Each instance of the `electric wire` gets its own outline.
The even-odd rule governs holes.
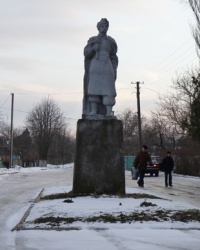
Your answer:
[[[149,77],[148,82],[148,86],[150,84],[151,85],[156,84],[154,83],[160,82],[166,79],[169,79],[169,76],[165,76],[156,80],[153,80],[153,76],[151,79]],[[178,69],[175,69],[177,70],[173,73],[175,74],[176,73]],[[185,64],[185,67],[188,66],[188,62],[186,66]],[[192,64],[193,61],[194,60],[190,61]],[[153,81],[152,83],[150,82]],[[171,80],[172,82],[172,79]]]
[[[78,91],[70,92],[47,92],[49,93],[45,92],[39,92],[33,91],[31,92],[15,92],[15,94],[23,95],[26,94],[34,94],[45,95],[43,94],[48,95],[60,95],[64,94],[62,95],[69,94],[82,94],[83,92],[84,91],[80,92],[82,91],[76,92]]]
[[[175,54],[190,41],[191,41],[191,39],[187,39],[189,40],[185,40],[187,41],[185,42],[176,49],[171,53],[164,59],[162,60],[154,66],[148,70],[150,71],[156,68],[158,67],[156,66],[160,66],[163,62],[167,61],[168,58],[170,58]],[[138,79],[142,78],[142,75],[140,75],[140,77]],[[192,46],[193,48],[195,47],[193,46]]]
[[[29,112],[28,111],[24,111],[15,109],[12,111],[17,112],[25,113],[29,114]],[[74,118],[66,117],[67,120],[76,120],[79,118]],[[2,109],[11,111],[11,108],[2,108]]]
[[[10,93],[6,98],[5,100],[0,107],[1,109],[7,101],[10,96]]]
[[[165,73],[165,72],[170,70],[170,69],[174,68],[181,63],[182,63],[186,60],[191,57],[191,54],[188,55],[182,58],[179,58],[182,60],[180,60],[174,64],[175,61],[178,61],[176,60],[174,60],[173,63],[169,64],[166,66],[157,71],[157,74],[161,73]],[[143,78],[143,81],[148,81],[158,76],[155,76],[157,75],[151,77],[147,77]],[[181,68],[184,68],[186,65],[180,65]],[[192,59],[193,62],[196,59]],[[187,61],[187,66],[189,64]],[[177,68],[176,69],[177,71]]]

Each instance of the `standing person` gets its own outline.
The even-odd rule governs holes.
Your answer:
[[[97,24],[97,28],[99,32],[99,34],[90,38],[84,50],[85,62],[84,88],[83,109],[83,115],[90,116],[96,116],[100,115],[109,116],[113,116],[113,112],[112,109],[115,104],[116,90],[115,86],[115,82],[117,75],[118,60],[117,53],[117,45],[115,41],[112,37],[106,35],[109,27],[109,23],[106,18],[102,18]]]
[[[148,150],[148,147],[145,145],[143,145],[142,148],[142,150],[138,152],[134,161],[134,167],[139,170],[139,179],[137,183],[138,183],[138,186],[143,187],[144,187],[144,180],[145,172],[147,168],[147,164],[148,162],[151,166],[152,164],[152,163],[150,155],[147,150]]]
[[[174,186],[172,184],[172,171],[174,167],[174,161],[172,157],[171,156],[171,152],[169,151],[168,150],[167,155],[162,161],[162,166],[165,173],[165,186],[168,187],[168,179],[169,181],[169,185],[170,187]]]

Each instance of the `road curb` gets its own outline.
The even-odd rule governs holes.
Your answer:
[[[19,231],[23,229],[23,224],[30,213],[31,210],[36,203],[38,203],[41,197],[44,190],[44,188],[43,188],[38,195],[33,201],[33,202],[28,209],[24,214],[20,221],[11,231]]]

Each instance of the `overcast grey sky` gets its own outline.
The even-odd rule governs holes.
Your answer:
[[[118,45],[118,55],[119,59],[118,76],[116,83],[117,95],[116,104],[114,108],[115,112],[130,108],[136,110],[135,86],[130,82],[143,81],[145,85],[141,85],[141,112],[147,116],[155,107],[155,101],[158,97],[158,93],[164,94],[169,91],[172,84],[171,80],[180,72],[189,67],[197,65],[198,61],[195,50],[195,44],[191,34],[190,24],[194,22],[192,11],[178,0],[103,0],[99,1],[87,0],[0,0],[0,110],[5,121],[10,122],[11,93],[15,93],[14,118],[14,126],[22,126],[26,115],[34,105],[44,97],[51,96],[57,101],[64,112],[74,130],[77,120],[81,118],[82,108],[83,71],[84,65],[83,49],[90,37],[97,34],[96,23],[103,17],[107,18],[110,23],[108,34],[114,38]]]

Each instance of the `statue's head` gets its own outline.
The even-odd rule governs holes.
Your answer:
[[[102,24],[106,24],[108,28],[109,26],[109,22],[106,18],[102,18],[97,24],[97,28],[99,31],[99,28]]]

